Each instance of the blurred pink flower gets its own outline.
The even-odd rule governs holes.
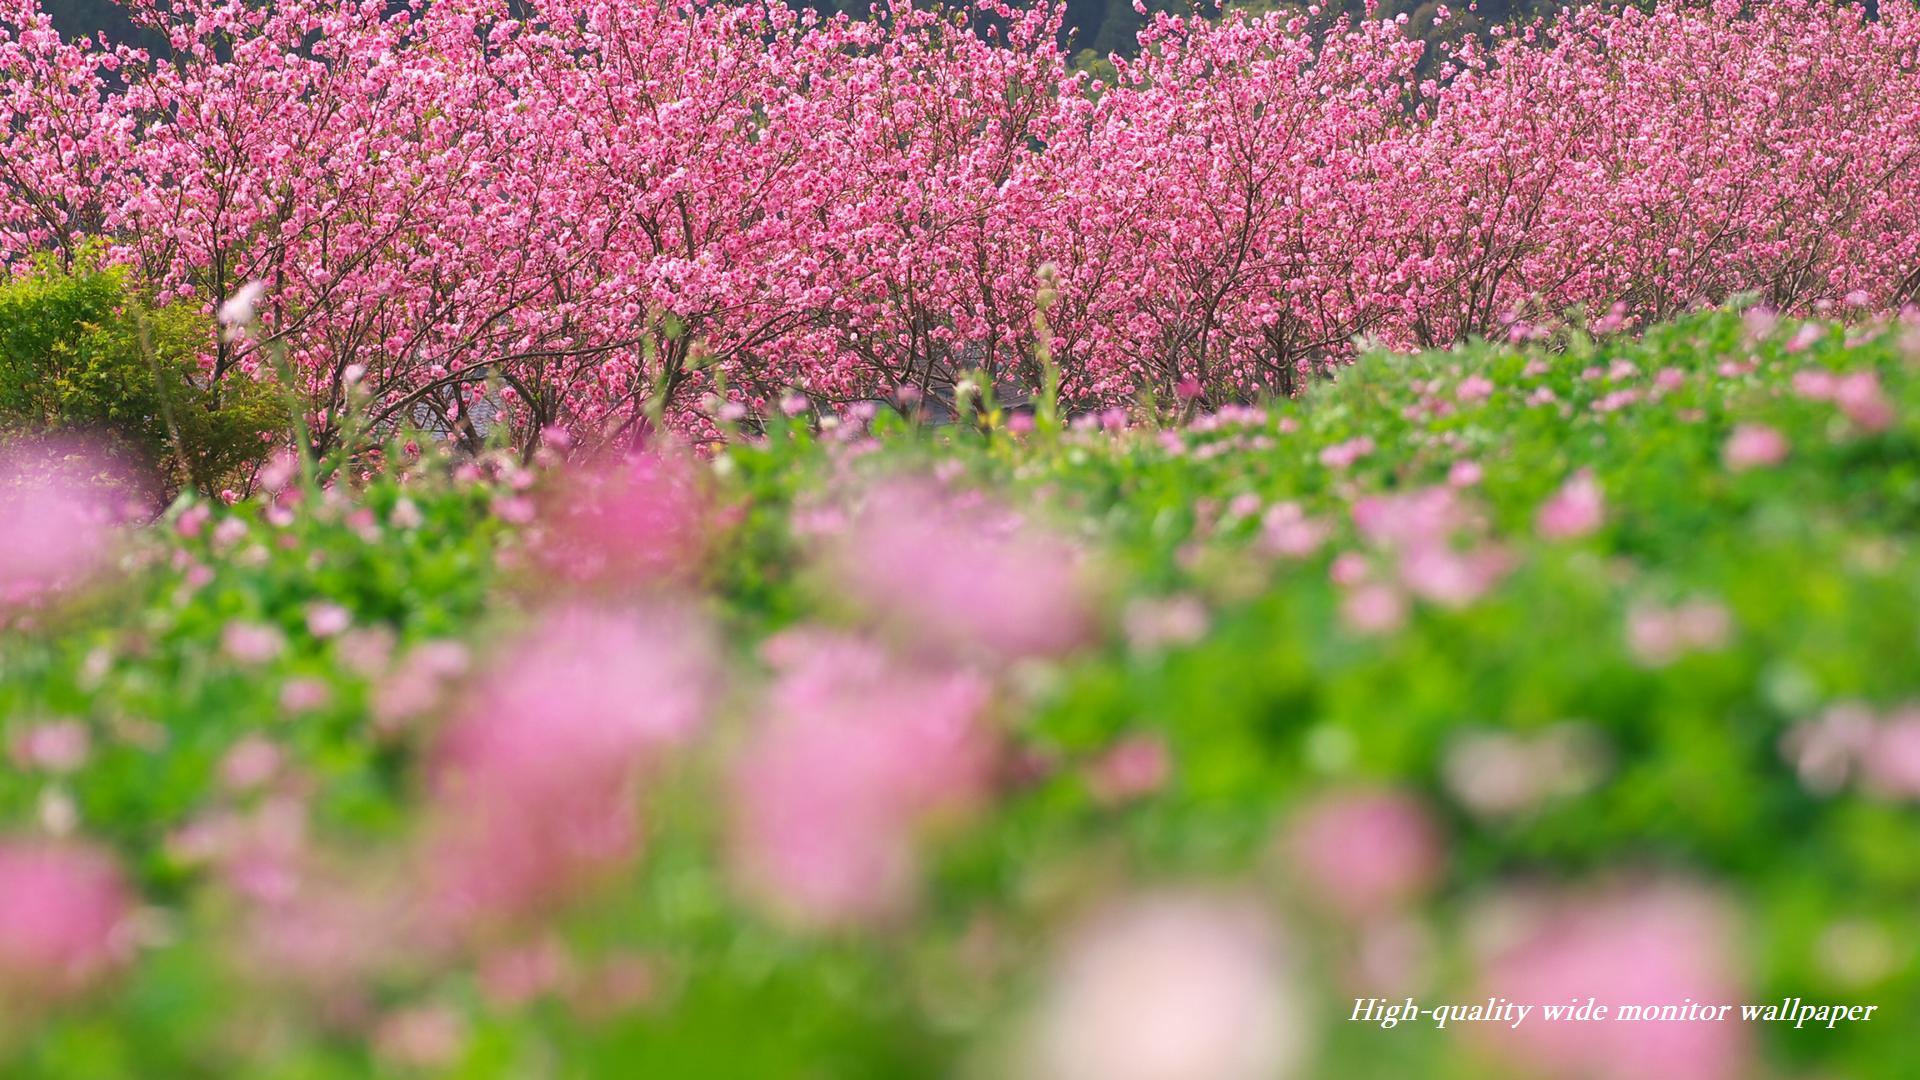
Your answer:
[[[236,517],[226,517],[213,529],[212,538],[214,549],[221,550],[230,547],[246,536],[249,528],[243,519]]]
[[[197,537],[204,528],[212,513],[210,506],[205,503],[195,503],[182,512],[174,523],[175,533],[184,538]]]
[[[1817,794],[1833,794],[1844,788],[1859,768],[1862,756],[1874,740],[1877,719],[1866,705],[1856,702],[1842,702],[1828,707],[1818,718],[1797,724],[1782,740],[1782,753],[1795,768],[1804,786]]]
[[[438,734],[429,756],[431,826],[425,858],[433,903],[453,922],[512,920],[570,897],[578,888],[630,859],[637,847],[636,802],[641,777],[667,750],[691,740],[703,726],[718,684],[714,647],[705,628],[689,616],[667,608],[629,616],[572,607],[550,614],[501,653],[507,659],[471,689],[453,721]]]
[[[462,1051],[468,1038],[467,1025],[459,1015],[446,1006],[428,1005],[399,1010],[382,1019],[373,1034],[372,1046],[377,1058],[391,1066],[407,1069],[438,1070],[452,1066]]]
[[[1795,371],[1790,382],[1796,394],[1811,400],[1832,400],[1836,393],[1838,385],[1838,376],[1828,369],[1815,367]]]
[[[494,498],[490,505],[493,514],[502,521],[515,525],[526,525],[534,521],[537,515],[537,507],[532,499],[518,495],[502,495]]]
[[[1604,518],[1604,501],[1601,489],[1590,471],[1583,469],[1577,473],[1552,497],[1541,507],[1538,517],[1538,528],[1542,535],[1552,539],[1569,539],[1586,535],[1598,529]]]
[[[11,744],[12,757],[16,765],[23,769],[35,769],[54,774],[72,773],[83,767],[89,756],[91,740],[86,725],[74,720],[60,720],[36,724],[16,733]]]
[[[266,905],[285,904],[299,895],[310,854],[307,806],[298,796],[271,795],[246,814],[222,813],[195,821],[175,834],[169,843],[177,857],[189,861],[210,863],[219,869],[225,886],[252,903]]]
[[[279,656],[286,646],[285,638],[277,628],[269,625],[235,620],[228,622],[222,629],[222,650],[228,657],[242,664],[253,665],[265,663]]]
[[[285,489],[299,473],[300,460],[297,452],[290,450],[283,450],[276,454],[262,467],[258,477],[259,488],[269,493],[278,493]]]
[[[1356,928],[1353,954],[1345,981],[1368,992],[1392,996],[1415,993],[1430,982],[1437,952],[1433,933],[1424,920],[1414,914],[1378,919]]]
[[[1351,587],[1367,581],[1371,575],[1371,568],[1365,556],[1357,552],[1348,551],[1341,553],[1334,558],[1329,568],[1329,577],[1332,582],[1343,587]]]
[[[1393,586],[1381,583],[1363,583],[1353,588],[1344,598],[1340,610],[1343,622],[1356,633],[1369,635],[1391,633],[1404,625],[1407,617],[1407,602],[1402,593]]]
[[[516,944],[490,952],[480,960],[476,972],[481,988],[491,1003],[500,1008],[514,1008],[563,989],[571,973],[572,961],[564,943],[552,935],[543,935],[530,942]]]
[[[1473,601],[1493,587],[1508,570],[1510,561],[1502,551],[1487,545],[1471,551],[1459,551],[1442,542],[1424,543],[1407,548],[1399,557],[1399,574],[1401,582],[1408,591],[1421,599],[1447,607],[1460,607]]]
[[[1004,659],[1065,654],[1090,641],[1094,627],[1083,553],[1071,543],[1034,527],[1007,509],[979,496],[948,496],[925,484],[896,480],[873,489],[828,559],[833,577],[852,598],[913,639],[963,653],[986,652]]]
[[[1135,735],[1121,739],[1094,760],[1086,770],[1088,787],[1096,800],[1102,804],[1115,805],[1139,799],[1152,794],[1164,787],[1172,772],[1171,756],[1164,741],[1156,735]]]
[[[119,516],[110,498],[94,483],[87,460],[21,447],[0,447],[0,607],[38,604],[79,585],[102,568],[111,549]]]
[[[1596,783],[1607,764],[1606,747],[1591,729],[1576,723],[1561,723],[1535,734],[1492,731],[1467,731],[1451,740],[1442,763],[1442,775],[1450,794],[1468,811],[1481,819],[1497,819],[1530,812],[1553,798],[1578,794]]]
[[[1035,1012],[1029,1019],[1021,1075],[1036,1080],[1277,1080],[1300,1073],[1308,1055],[1308,1024],[1278,934],[1254,899],[1202,893],[1170,893],[1120,900],[1071,931],[1056,958]]]
[[[1887,716],[1874,730],[1860,757],[1863,784],[1869,790],[1884,797],[1911,800],[1920,799],[1920,706],[1908,705]]]
[[[1638,661],[1644,665],[1656,667],[1672,663],[1687,652],[1716,650],[1725,647],[1732,630],[1732,619],[1725,607],[1714,600],[1697,598],[1682,602],[1670,608],[1639,604],[1627,614],[1627,639],[1629,647]]]
[[[1679,886],[1661,885],[1541,903],[1527,900],[1492,907],[1482,913],[1481,974],[1477,992],[1525,1003],[1583,1002],[1590,997],[1615,1005],[1738,1004],[1746,999],[1735,973],[1736,948],[1730,914],[1711,896]],[[1525,1075],[1576,1076],[1600,1080],[1635,1080],[1655,1076],[1687,1077],[1691,1080],[1730,1080],[1751,1075],[1748,1039],[1737,1014],[1724,1021],[1609,1020],[1593,1022],[1531,1020],[1516,1027],[1482,1024],[1469,1028],[1493,1054]]]
[[[646,1005],[659,995],[661,978],[658,964],[645,955],[630,951],[616,951],[609,955],[603,953],[600,960],[571,979],[566,998],[574,1012],[590,1020],[602,1020],[623,1014]]]
[[[1482,466],[1473,461],[1458,461],[1450,467],[1447,479],[1448,486],[1455,488],[1471,487],[1481,482],[1484,474]]]
[[[442,946],[437,923],[423,924],[409,894],[383,866],[358,864],[346,872],[328,868],[302,847],[273,853],[242,853],[239,867],[229,866],[227,874],[244,873],[241,895],[248,902],[231,943],[243,970],[255,979],[325,994],[357,993],[370,978],[435,957]]]
[[[309,633],[316,638],[324,638],[336,636],[344,632],[352,625],[352,614],[344,607],[338,604],[329,602],[318,602],[308,605],[304,619]]]
[[[1145,652],[1196,642],[1206,634],[1209,624],[1209,616],[1203,601],[1189,593],[1169,597],[1136,599],[1127,606],[1122,619],[1125,634],[1131,647],[1137,651]]]
[[[280,703],[282,710],[291,713],[309,712],[325,707],[331,700],[331,690],[327,683],[319,679],[302,677],[288,680],[281,688]]]
[[[1281,845],[1290,867],[1308,893],[1335,915],[1358,920],[1384,914],[1420,896],[1436,883],[1443,870],[1441,837],[1425,807],[1411,795],[1389,790],[1356,789],[1332,793],[1310,804],[1290,823]]]
[[[1328,446],[1321,451],[1319,458],[1322,465],[1333,470],[1344,470],[1349,468],[1361,459],[1374,451],[1375,445],[1371,437],[1361,436],[1344,442]]]
[[[334,644],[334,655],[340,664],[353,673],[368,677],[375,676],[384,670],[389,661],[396,642],[394,632],[383,624],[350,630],[342,634]]]
[[[389,732],[400,729],[405,723],[440,707],[448,682],[466,672],[470,659],[464,646],[455,641],[428,641],[415,647],[373,687],[371,706],[378,728]],[[382,648],[391,649],[393,635],[382,626],[365,638],[358,637],[364,632],[354,631],[342,636],[342,648],[351,639],[355,647],[342,660],[366,675],[374,672],[356,665],[384,663]]]
[[[1298,503],[1282,502],[1270,506],[1262,515],[1261,545],[1269,554],[1289,558],[1304,558],[1316,551],[1329,535],[1331,529],[1323,522],[1307,517]]]
[[[131,939],[127,931],[133,901],[113,857],[96,848],[30,839],[0,839],[0,992],[17,1006],[66,998],[90,989],[131,960]]]
[[[1351,514],[1356,527],[1366,539],[1377,546],[1394,549],[1445,542],[1469,521],[1460,497],[1448,487],[1434,486],[1392,495],[1373,495],[1360,498],[1353,503]]]
[[[1742,424],[1737,427],[1726,443],[1723,452],[1723,459],[1727,468],[1735,472],[1778,465],[1785,459],[1789,451],[1789,445],[1784,436],[1771,427],[1757,424]]]
[[[1882,392],[1877,373],[1870,371],[1859,371],[1840,376],[1834,385],[1833,398],[1835,403],[1857,427],[1868,432],[1884,431],[1892,426],[1897,415],[1894,407]]]
[[[1796,353],[1804,351],[1824,338],[1827,332],[1824,326],[1813,323],[1806,323],[1801,326],[1786,344],[1785,349],[1788,353]]]
[[[869,643],[842,637],[788,633],[768,643],[768,657],[780,674],[770,692],[766,718],[732,762],[730,787],[733,815],[732,862],[743,889],[776,917],[801,926],[831,927],[885,920],[905,912],[917,890],[915,842],[925,823],[967,810],[984,796],[991,778],[995,747],[984,717],[990,692],[986,682],[973,674],[905,665]]]
[[[1490,397],[1495,389],[1495,385],[1490,379],[1478,374],[1468,376],[1460,382],[1455,393],[1456,400],[1462,403],[1469,403],[1483,401]]]
[[[220,766],[221,783],[231,791],[246,792],[258,788],[272,779],[281,766],[282,756],[278,746],[270,740],[258,735],[249,735],[236,742],[222,759]]]
[[[543,502],[542,532],[535,546],[535,562],[542,570],[574,584],[633,586],[680,579],[695,571],[716,524],[698,471],[684,454],[670,449],[599,461],[573,468]]]

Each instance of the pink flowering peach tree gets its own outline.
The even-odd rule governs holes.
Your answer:
[[[1920,25],[1913,10],[1766,0],[1580,12],[1424,52],[1403,15],[1154,15],[1106,80],[1075,70],[1060,42],[1065,7],[984,1],[943,10],[893,1],[860,20],[705,0],[631,5],[592,0],[356,1],[134,0],[133,15],[168,41],[165,55],[59,37],[35,0],[0,0],[0,117],[9,139],[0,179],[0,259],[17,266],[39,251],[70,261],[95,237],[156,299],[214,309],[255,282],[262,296],[254,331],[208,341],[205,380],[269,377],[283,350],[321,448],[347,440],[356,386],[376,431],[406,422],[473,440],[503,418],[524,442],[555,426],[592,441],[634,442],[659,425],[688,425],[714,396],[755,417],[797,393],[818,407],[910,391],[940,396],[972,378],[1031,391],[1054,360],[1069,405],[1106,408],[1147,394],[1222,401],[1293,392],[1352,356],[1358,338],[1407,347],[1530,333],[1578,308],[1607,330],[1752,292],[1777,310],[1891,310],[1920,298]]]

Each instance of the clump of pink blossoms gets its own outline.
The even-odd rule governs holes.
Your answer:
[[[1022,1076],[1038,1080],[1274,1080],[1298,1074],[1308,1057],[1307,1021],[1278,932],[1253,899],[1229,894],[1175,892],[1124,899],[1100,911],[1071,932],[1054,963],[1044,994],[1028,1022]]]
[[[0,608],[39,605],[79,585],[103,568],[112,547],[118,515],[113,504],[95,487],[81,464],[21,447],[0,447]]]
[[[23,769],[35,769],[56,775],[74,772],[83,766],[89,757],[91,738],[85,725],[72,719],[46,722],[22,728],[13,735],[10,748],[14,764]]]
[[[56,1001],[88,991],[131,960],[129,925],[133,899],[112,857],[95,848],[20,838],[0,840],[0,998],[19,1006]]]
[[[1166,785],[1172,773],[1172,757],[1165,741],[1156,735],[1143,734],[1126,737],[1116,742],[1090,763],[1086,770],[1086,783],[1095,800],[1104,805],[1118,805],[1152,795]]]
[[[1628,613],[1627,640],[1630,651],[1641,664],[1652,667],[1668,665],[1688,652],[1717,650],[1725,646],[1733,630],[1732,616],[1721,603],[1707,598],[1693,598],[1669,607],[1638,605]]]
[[[1450,794],[1470,813],[1485,820],[1498,820],[1531,813],[1550,801],[1584,792],[1598,781],[1608,765],[1608,749],[1597,732],[1578,722],[1563,722],[1536,733],[1500,731],[1466,731],[1451,739],[1442,763],[1442,777]]]
[[[1835,794],[1856,779],[1867,791],[1884,799],[1920,800],[1920,705],[1911,703],[1895,708],[1883,716],[1859,702],[1841,702],[1828,707],[1819,717],[1798,724],[1782,741],[1782,753],[1794,766],[1806,788],[1821,795]]]
[[[632,616],[571,607],[550,614],[502,653],[505,662],[477,684],[430,749],[430,827],[425,858],[432,900],[454,921],[514,919],[561,900],[632,857],[638,844],[636,816],[639,782],[661,755],[693,738],[703,725],[718,683],[712,644],[701,624],[674,610],[660,610]]]
[[[1506,552],[1476,536],[1481,524],[1452,487],[1435,486],[1393,495],[1368,496],[1355,501],[1351,517],[1361,534],[1390,560],[1392,580],[1376,580],[1364,557],[1350,551],[1335,561],[1335,581],[1348,589],[1340,610],[1347,625],[1359,633],[1384,633],[1398,628],[1406,617],[1408,595],[1452,609],[1471,603],[1490,590],[1511,567]]]
[[[1723,461],[1730,471],[1738,472],[1778,465],[1787,457],[1790,447],[1785,437],[1772,427],[1756,424],[1743,424],[1738,426],[1727,441],[1723,450]]]
[[[1310,895],[1325,908],[1344,917],[1363,919],[1387,914],[1424,893],[1437,882],[1444,866],[1442,837],[1425,807],[1411,795],[1394,791],[1357,789],[1333,793],[1311,804],[1290,823],[1282,839],[1282,856]]]
[[[767,643],[767,656],[778,672],[761,724],[734,758],[730,775],[733,868],[744,892],[775,917],[804,927],[833,928],[888,920],[907,911],[918,889],[916,842],[924,828],[977,805],[991,783],[996,741],[985,717],[992,689],[984,679],[964,671],[928,667],[900,660],[871,643],[845,637],[790,632]]]
[[[1597,1001],[1643,1005],[1742,1003],[1730,913],[1712,896],[1684,886],[1663,884],[1626,891],[1542,901],[1527,897],[1482,911],[1480,995],[1498,995],[1519,1002]],[[1502,1025],[1473,1025],[1472,1034],[1484,1040],[1484,1049],[1524,1075],[1575,1076],[1604,1080],[1680,1075],[1699,1080],[1730,1080],[1751,1075],[1749,1039],[1736,1014],[1725,1020],[1662,1021],[1609,1019],[1604,1022],[1528,1022],[1512,1028]]]
[[[573,584],[642,585],[685,578],[697,565],[714,524],[707,494],[700,484],[700,475],[685,455],[671,449],[611,457],[573,468],[545,499],[534,561],[541,571]]]
[[[1021,516],[985,498],[955,496],[917,482],[896,479],[871,491],[828,561],[832,577],[849,596],[911,641],[966,655],[986,655],[1005,660],[1060,656],[1090,641],[1095,628],[1084,554],[1074,545],[1027,522]]]
[[[1842,374],[1823,368],[1814,367],[1797,372],[1792,380],[1795,392],[1808,399],[1832,401],[1858,430],[1870,433],[1883,431],[1892,426],[1898,416],[1895,408],[1885,395],[1876,373],[1867,370]]]
[[[1564,486],[1541,507],[1538,516],[1538,527],[1541,534],[1549,539],[1571,539],[1587,535],[1597,530],[1604,521],[1605,501],[1600,487],[1590,470],[1583,469],[1566,482]]]

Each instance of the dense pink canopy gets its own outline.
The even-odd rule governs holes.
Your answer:
[[[1060,6],[1015,10],[995,0],[943,15],[890,4],[866,22],[793,13],[781,5],[534,0],[529,19],[508,19],[505,0],[135,3],[172,41],[168,60],[58,37],[34,0],[0,0],[0,125],[10,133],[0,181],[0,258],[17,265],[41,250],[71,261],[94,235],[159,296],[212,309],[254,280],[266,286],[253,339],[208,344],[208,375],[241,378],[259,367],[268,335],[286,341],[308,384],[320,439],[334,439],[346,388],[363,366],[377,419],[457,425],[480,396],[526,431],[561,423],[584,438],[630,436],[719,392],[758,413],[796,389],[819,405],[887,395],[906,383],[936,396],[973,368],[1002,385],[1037,384],[1035,302],[1044,272],[1057,294],[1046,329],[1071,403],[1110,406],[1146,391],[1211,400],[1290,391],[1367,339],[1440,346],[1470,335],[1519,335],[1577,305],[1617,327],[1750,290],[1777,310],[1895,308],[1920,296],[1920,20],[1903,4],[1868,22],[1858,8],[1789,0],[1581,12],[1427,58],[1399,22],[1321,14],[1149,19],[1138,59],[1116,59],[1108,83],[1074,71],[1057,43]]]

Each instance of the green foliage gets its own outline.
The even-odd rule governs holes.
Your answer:
[[[1316,793],[1358,785],[1392,784],[1450,809],[1451,870],[1432,917],[1453,928],[1503,882],[1558,882],[1589,889],[1622,875],[1655,874],[1702,881],[1737,898],[1755,1002],[1787,996],[1878,1003],[1892,1016],[1920,1014],[1920,957],[1901,944],[1920,931],[1920,882],[1905,855],[1920,847],[1920,814],[1854,785],[1834,795],[1808,790],[1783,750],[1789,732],[1835,702],[1860,701],[1883,713],[1920,699],[1920,547],[1920,331],[1827,333],[1802,352],[1788,347],[1791,328],[1754,342],[1737,315],[1710,312],[1651,329],[1641,341],[1572,338],[1554,350],[1485,344],[1421,356],[1373,355],[1306,398],[1212,430],[1020,441],[940,431],[896,434],[857,465],[876,472],[957,460],[968,464],[963,485],[998,493],[1105,545],[1122,607],[1147,596],[1198,596],[1214,614],[1202,641],[1170,648],[1113,647],[1050,680],[1019,730],[1041,759],[1084,765],[1129,734],[1163,737],[1177,766],[1169,791],[1120,810],[1094,800],[1083,771],[1070,764],[951,850],[940,895],[953,911],[1001,910],[1007,899],[1092,887],[1117,865],[1147,879],[1235,879],[1270,868],[1276,825]],[[1365,550],[1348,523],[1355,498],[1444,484],[1454,461],[1477,462],[1485,476],[1467,491],[1513,566],[1488,597],[1456,609],[1417,602],[1405,629],[1376,637],[1344,626],[1330,564],[1339,551]],[[1529,737],[1570,721],[1595,734],[1606,764],[1599,783],[1519,815],[1480,818],[1447,785],[1449,755],[1469,732]],[[1481,1066],[1430,1030],[1347,1027],[1330,988],[1318,1002],[1329,1048],[1314,1076],[1484,1076]],[[1920,1059],[1896,1025],[1836,1031],[1755,1030],[1771,1059],[1865,1078],[1914,1075]],[[728,452],[757,509],[752,522],[778,526],[770,505],[846,481],[840,454],[799,434]],[[1650,664],[1629,646],[1635,612],[1695,598],[1725,605],[1733,630],[1726,644]],[[1235,496],[1290,502],[1338,527],[1327,549],[1302,560],[1262,552],[1258,517],[1225,513]],[[1797,372],[1876,373],[1899,418],[1887,431],[1860,430],[1833,405],[1791,388]],[[1606,523],[1590,537],[1552,542],[1535,534],[1536,511],[1578,469],[1591,469],[1607,497]],[[829,600],[798,573],[768,597],[764,536],[741,573],[743,595],[768,612],[817,610]],[[1793,448],[1778,467],[1732,471],[1722,453],[1737,424],[1776,429]],[[1378,447],[1347,470],[1328,467],[1320,451],[1364,434]],[[1827,943],[1848,934],[1879,943],[1870,963],[1849,969]],[[1486,402],[1455,402],[1453,388],[1476,372],[1498,387]],[[1323,927],[1316,958],[1336,970],[1350,941]],[[1457,940],[1435,959],[1444,970],[1466,960]],[[1457,985],[1438,997],[1471,1000]]]
[[[1920,1014],[1920,816],[1913,805],[1863,790],[1810,791],[1780,749],[1788,731],[1838,701],[1885,711],[1920,699],[1920,337],[1896,327],[1755,339],[1737,315],[1708,312],[1652,329],[1639,341],[1572,336],[1552,349],[1484,344],[1416,357],[1373,355],[1303,400],[1181,431],[1037,430],[1024,437],[877,419],[878,447],[792,425],[721,451],[713,475],[738,521],[709,572],[736,657],[784,626],[844,619],[846,605],[808,571],[798,511],[859,478],[936,466],[1087,541],[1107,562],[1109,634],[1082,656],[1026,672],[1006,704],[1007,735],[1049,770],[941,838],[926,910],[911,926],[840,940],[781,932],[737,904],[715,842],[723,827],[698,761],[646,799],[643,867],[558,928],[576,957],[643,951],[663,975],[647,1006],[607,1018],[554,1001],[492,1005],[470,980],[380,986],[375,1009],[432,1000],[464,1017],[466,1038],[452,1075],[853,1076],[1005,1075],[990,1056],[1026,1005],[1037,962],[1072,911],[1120,882],[1249,881],[1299,934],[1321,1077],[1487,1076],[1468,1041],[1415,1024],[1390,1032],[1342,1022],[1356,990],[1338,979],[1357,946],[1349,929],[1302,906],[1272,840],[1296,809],[1323,791],[1377,783],[1413,792],[1435,810],[1450,849],[1443,881],[1410,920],[1431,931],[1440,980],[1467,966],[1467,927],[1490,893],[1529,882],[1592,888],[1625,873],[1697,880],[1737,905],[1750,999],[1875,1002],[1887,1020],[1829,1030],[1755,1029],[1771,1072],[1893,1079],[1920,1074],[1907,1019]],[[73,775],[0,774],[0,821],[25,829],[56,790],[73,800],[81,832],[113,844],[168,927],[123,984],[16,1047],[10,1075],[362,1076],[379,1067],[362,1038],[317,1023],[309,1003],[246,994],[218,952],[232,915],[168,839],[193,820],[243,798],[220,789],[219,760],[242,735],[264,732],[285,748],[311,794],[311,830],[349,851],[403,836],[420,783],[411,739],[376,722],[380,674],[351,659],[352,639],[309,632],[311,604],[341,604],[358,633],[390,634],[396,659],[443,638],[485,646],[549,585],[512,569],[523,534],[494,517],[518,468],[492,461],[508,482],[458,482],[444,468],[393,469],[274,521],[258,504],[218,510],[201,528],[148,536],[146,567],[44,633],[0,636],[0,742],[49,716],[78,719],[95,734],[91,760]],[[1441,485],[1461,460],[1483,471],[1465,491],[1510,567],[1486,596],[1456,607],[1417,602],[1404,628],[1359,634],[1343,621],[1331,560],[1367,548],[1350,523],[1355,498]],[[1509,816],[1476,813],[1448,782],[1448,757],[1464,733],[1532,734],[1577,721],[1604,751],[1595,781]],[[1651,662],[1630,645],[1634,612],[1694,598],[1724,605],[1732,628],[1723,642]],[[1164,739],[1174,766],[1165,789],[1120,806],[1093,797],[1087,764],[1129,734]],[[1896,420],[1872,431],[1792,386],[1806,372],[1874,373]],[[1207,630],[1190,642],[1142,646],[1118,629],[1130,604],[1176,595],[1204,603]],[[1584,468],[1607,496],[1602,527],[1575,539],[1543,539],[1534,524],[1542,502]],[[1333,529],[1326,547],[1300,558],[1263,551],[1259,515],[1226,512],[1248,495],[1263,507],[1290,500]],[[1739,424],[1767,424],[1792,447],[1779,465],[1736,472],[1722,458]],[[222,651],[231,624],[273,627],[285,648],[249,666]],[[297,679],[325,687],[324,705],[292,714],[280,696]],[[1377,449],[1343,469],[1321,452],[1363,434]],[[1474,373],[1494,384],[1484,400],[1454,393]],[[1838,955],[1832,942],[1865,940],[1870,956]],[[1429,998],[1471,999],[1445,980]]]
[[[169,477],[168,487],[191,486],[210,493],[252,471],[285,426],[285,412],[274,384],[233,377],[211,387],[197,360],[212,336],[211,321],[182,305],[154,308],[133,294],[123,268],[84,265],[67,274],[46,261],[27,274],[0,284],[0,435],[74,431],[104,438],[116,454]]]

